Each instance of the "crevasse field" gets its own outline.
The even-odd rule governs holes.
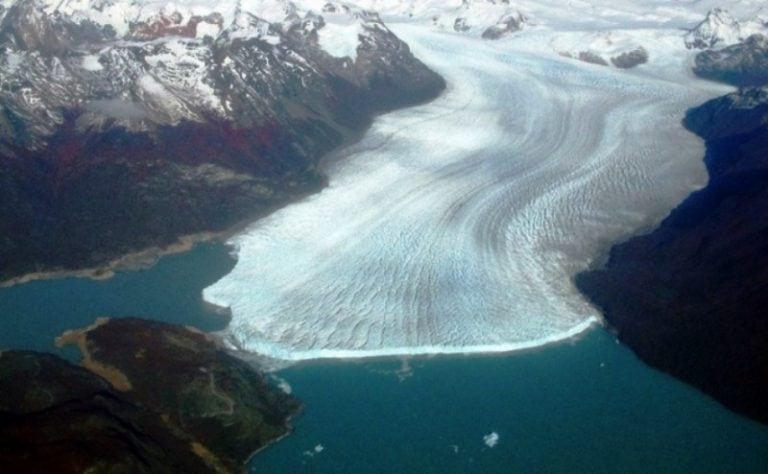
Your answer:
[[[331,184],[320,193],[285,208],[258,222],[231,240],[239,260],[233,271],[203,292],[206,301],[231,309],[232,319],[224,335],[235,346],[282,360],[391,355],[511,351],[573,337],[598,321],[598,314],[574,289],[570,277],[587,266],[610,243],[656,222],[693,190],[706,184],[703,143],[680,125],[684,110],[728,90],[692,77],[689,71],[692,54],[684,49],[679,31],[643,29],[608,34],[558,33],[542,28],[494,42],[403,23],[389,26],[410,45],[416,55],[446,79],[449,89],[434,102],[381,116],[360,142],[344,150],[327,167]],[[609,44],[623,40],[644,46],[651,54],[651,63],[629,71],[583,63],[557,54],[580,44]]]

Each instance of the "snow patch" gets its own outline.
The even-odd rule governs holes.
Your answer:
[[[99,61],[99,55],[88,55],[83,57],[81,65],[82,68],[89,71],[99,71],[105,69]]]
[[[360,43],[360,35],[365,34],[363,26],[357,19],[342,15],[324,15],[325,25],[317,31],[319,44],[322,49],[332,56],[339,58],[348,57],[354,61],[357,56],[357,49]]]
[[[5,64],[3,66],[2,71],[0,71],[0,77],[4,74],[10,75],[15,73],[23,63],[25,57],[23,53],[18,53],[7,50],[4,53]],[[1,59],[4,56],[0,56]]]
[[[146,118],[147,114],[140,106],[132,102],[115,98],[117,99],[108,99],[88,101],[83,107],[88,111],[116,119],[135,120],[140,120]]]
[[[297,12],[296,2],[293,3],[285,0],[240,0],[241,10],[257,17],[271,23],[278,23],[282,22],[292,13]]]
[[[157,96],[164,96],[169,95],[168,90],[161,84],[150,74],[146,74],[137,79],[137,85],[149,94]]]
[[[215,23],[203,22],[199,22],[196,27],[196,36],[198,39],[202,39],[206,37],[216,38],[221,31],[221,26]]]

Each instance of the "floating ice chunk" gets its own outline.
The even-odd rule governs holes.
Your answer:
[[[311,450],[307,450],[302,453],[304,456],[313,457],[316,455],[321,453],[325,449],[323,445],[322,444],[318,444]]]
[[[494,448],[497,444],[499,440],[499,436],[497,432],[493,432],[489,434],[484,436],[483,439],[484,443],[490,448]]]
[[[287,394],[291,394],[292,392],[292,388],[288,381],[283,378],[273,375],[274,380],[277,382],[277,387],[285,393]]]

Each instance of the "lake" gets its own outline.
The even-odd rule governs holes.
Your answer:
[[[517,353],[488,356],[462,356],[351,361],[305,362],[274,374],[292,387],[293,393],[307,404],[304,413],[295,421],[295,433],[256,456],[251,464],[254,472],[370,473],[381,472],[481,472],[764,472],[768,462],[768,428],[734,414],[691,387],[644,365],[609,332],[597,327],[576,340]],[[164,257],[154,267],[142,271],[118,273],[112,280],[59,279],[0,289],[0,347],[58,351],[52,344],[54,337],[66,329],[88,325],[98,316],[140,316],[217,331],[226,323],[220,316],[207,312],[200,291],[231,270],[234,262],[224,244],[202,244],[187,253]]]

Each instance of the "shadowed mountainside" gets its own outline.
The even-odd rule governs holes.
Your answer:
[[[705,160],[710,176],[709,185],[691,195],[650,234],[635,237],[613,247],[606,267],[579,274],[576,279],[577,286],[602,310],[607,321],[618,333],[619,338],[648,363],[702,389],[730,408],[768,424],[768,318],[764,310],[768,305],[768,124],[768,89],[752,87],[711,101],[687,112],[685,126],[706,140],[707,150]]]

